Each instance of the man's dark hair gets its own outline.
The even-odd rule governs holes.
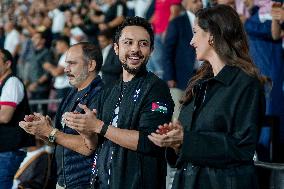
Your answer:
[[[37,34],[39,34],[41,39],[45,40],[44,41],[44,47],[48,47],[48,44],[51,42],[47,40],[49,40],[49,35],[47,30],[43,30],[45,31],[36,31],[34,35]]]
[[[117,28],[114,40],[115,43],[118,44],[119,39],[121,36],[122,31],[125,27],[130,26],[139,26],[144,28],[148,33],[150,37],[150,48],[153,49],[154,47],[154,35],[153,30],[150,23],[145,19],[137,16],[133,17],[127,17],[123,23]]]
[[[13,57],[9,51],[3,48],[0,48],[0,51],[3,55],[3,60],[4,62],[8,61],[12,61],[10,62],[13,63]]]
[[[98,33],[98,36],[104,36],[108,39],[113,39],[113,31],[110,29],[105,29],[107,30],[103,30]]]
[[[42,31],[36,31],[36,33],[40,34],[41,38],[45,39],[45,41],[48,37],[48,31],[46,30]]]
[[[70,45],[70,41],[69,37],[64,35],[60,35],[60,36],[56,38],[56,41],[64,42],[68,47]]]
[[[71,47],[76,46],[81,46],[83,54],[83,58],[85,59],[85,62],[92,61],[90,60],[95,60],[96,62],[96,67],[95,69],[97,73],[101,70],[103,59],[102,54],[100,48],[96,45],[92,43],[88,42],[80,42],[76,44],[71,46]]]

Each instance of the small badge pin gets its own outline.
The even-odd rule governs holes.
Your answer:
[[[140,90],[139,88],[137,91],[136,89],[134,96],[133,95],[134,102],[136,102],[139,96]]]

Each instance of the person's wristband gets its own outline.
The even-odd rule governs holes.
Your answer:
[[[102,136],[106,136],[105,135],[108,129],[109,125],[105,123],[104,123],[99,134]]]

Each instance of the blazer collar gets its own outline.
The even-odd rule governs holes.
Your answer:
[[[214,80],[215,80],[225,85],[226,86],[228,86],[235,77],[240,70],[240,69],[234,66],[231,66],[225,65],[222,69],[216,76],[211,79]]]

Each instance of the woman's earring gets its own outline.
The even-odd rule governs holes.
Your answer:
[[[213,39],[209,39],[208,42],[209,45],[213,47]]]

